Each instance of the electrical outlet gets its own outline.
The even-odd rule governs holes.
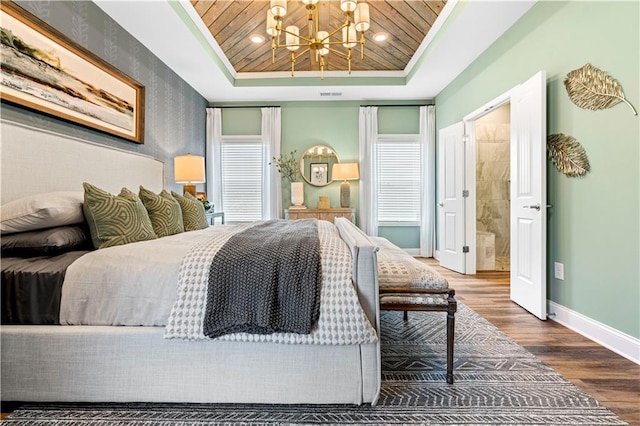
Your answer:
[[[554,262],[554,276],[555,278],[560,280],[564,280],[564,263]]]

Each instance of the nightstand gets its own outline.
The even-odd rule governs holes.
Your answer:
[[[290,220],[309,218],[313,218],[333,222],[336,217],[345,217],[353,223],[356,224],[355,209],[351,208],[331,208],[329,209],[285,209],[285,219]]]
[[[224,212],[206,212],[206,218],[210,225],[214,225],[215,223],[215,218],[221,218],[221,224],[225,224],[225,216]]]

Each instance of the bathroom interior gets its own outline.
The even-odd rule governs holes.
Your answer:
[[[510,271],[510,265],[510,104],[506,104],[475,121],[476,157],[476,271]]]

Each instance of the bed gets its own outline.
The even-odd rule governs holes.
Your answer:
[[[235,340],[166,338],[165,321],[110,319],[100,326],[82,318],[71,319],[66,315],[64,321],[79,325],[3,325],[0,333],[2,353],[2,376],[1,399],[5,401],[169,402],[216,403],[307,403],[316,404],[347,403],[352,404],[375,403],[380,389],[380,345],[376,337],[356,344],[312,344],[239,338]],[[3,204],[21,196],[53,191],[79,191],[82,180],[93,181],[111,191],[117,191],[121,186],[134,187],[144,185],[157,191],[163,187],[163,167],[154,159],[87,143],[64,136],[2,121],[2,198]],[[329,232],[338,236],[349,257],[348,273],[361,311],[377,336],[379,324],[376,248],[357,228],[348,223],[338,227],[330,224]],[[202,239],[231,227],[218,225],[203,230],[160,239],[164,245],[186,249]],[[92,257],[100,252],[115,251],[110,248],[81,255],[70,265],[69,270],[99,263]],[[27,162],[13,167],[6,158],[23,158]],[[146,310],[131,301],[130,314]],[[167,283],[156,295],[161,298],[170,293]],[[140,246],[138,254],[146,250],[143,243],[132,243],[127,250]],[[114,255],[126,258],[133,264],[131,251]],[[110,295],[108,284],[118,285],[106,280],[103,295]],[[131,276],[143,273],[137,270]]]

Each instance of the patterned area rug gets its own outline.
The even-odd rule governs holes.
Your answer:
[[[468,307],[460,303],[456,316],[455,383],[449,386],[445,379],[445,313],[410,312],[408,324],[403,321],[401,312],[383,312],[381,320],[383,382],[379,402],[375,407],[342,405],[320,406],[224,405],[194,404],[69,404],[25,405],[11,414],[5,421],[7,425],[40,425],[44,424],[69,425],[184,425],[191,426],[207,424],[372,424],[383,425],[406,424],[447,425],[622,425],[626,423],[514,342]]]

